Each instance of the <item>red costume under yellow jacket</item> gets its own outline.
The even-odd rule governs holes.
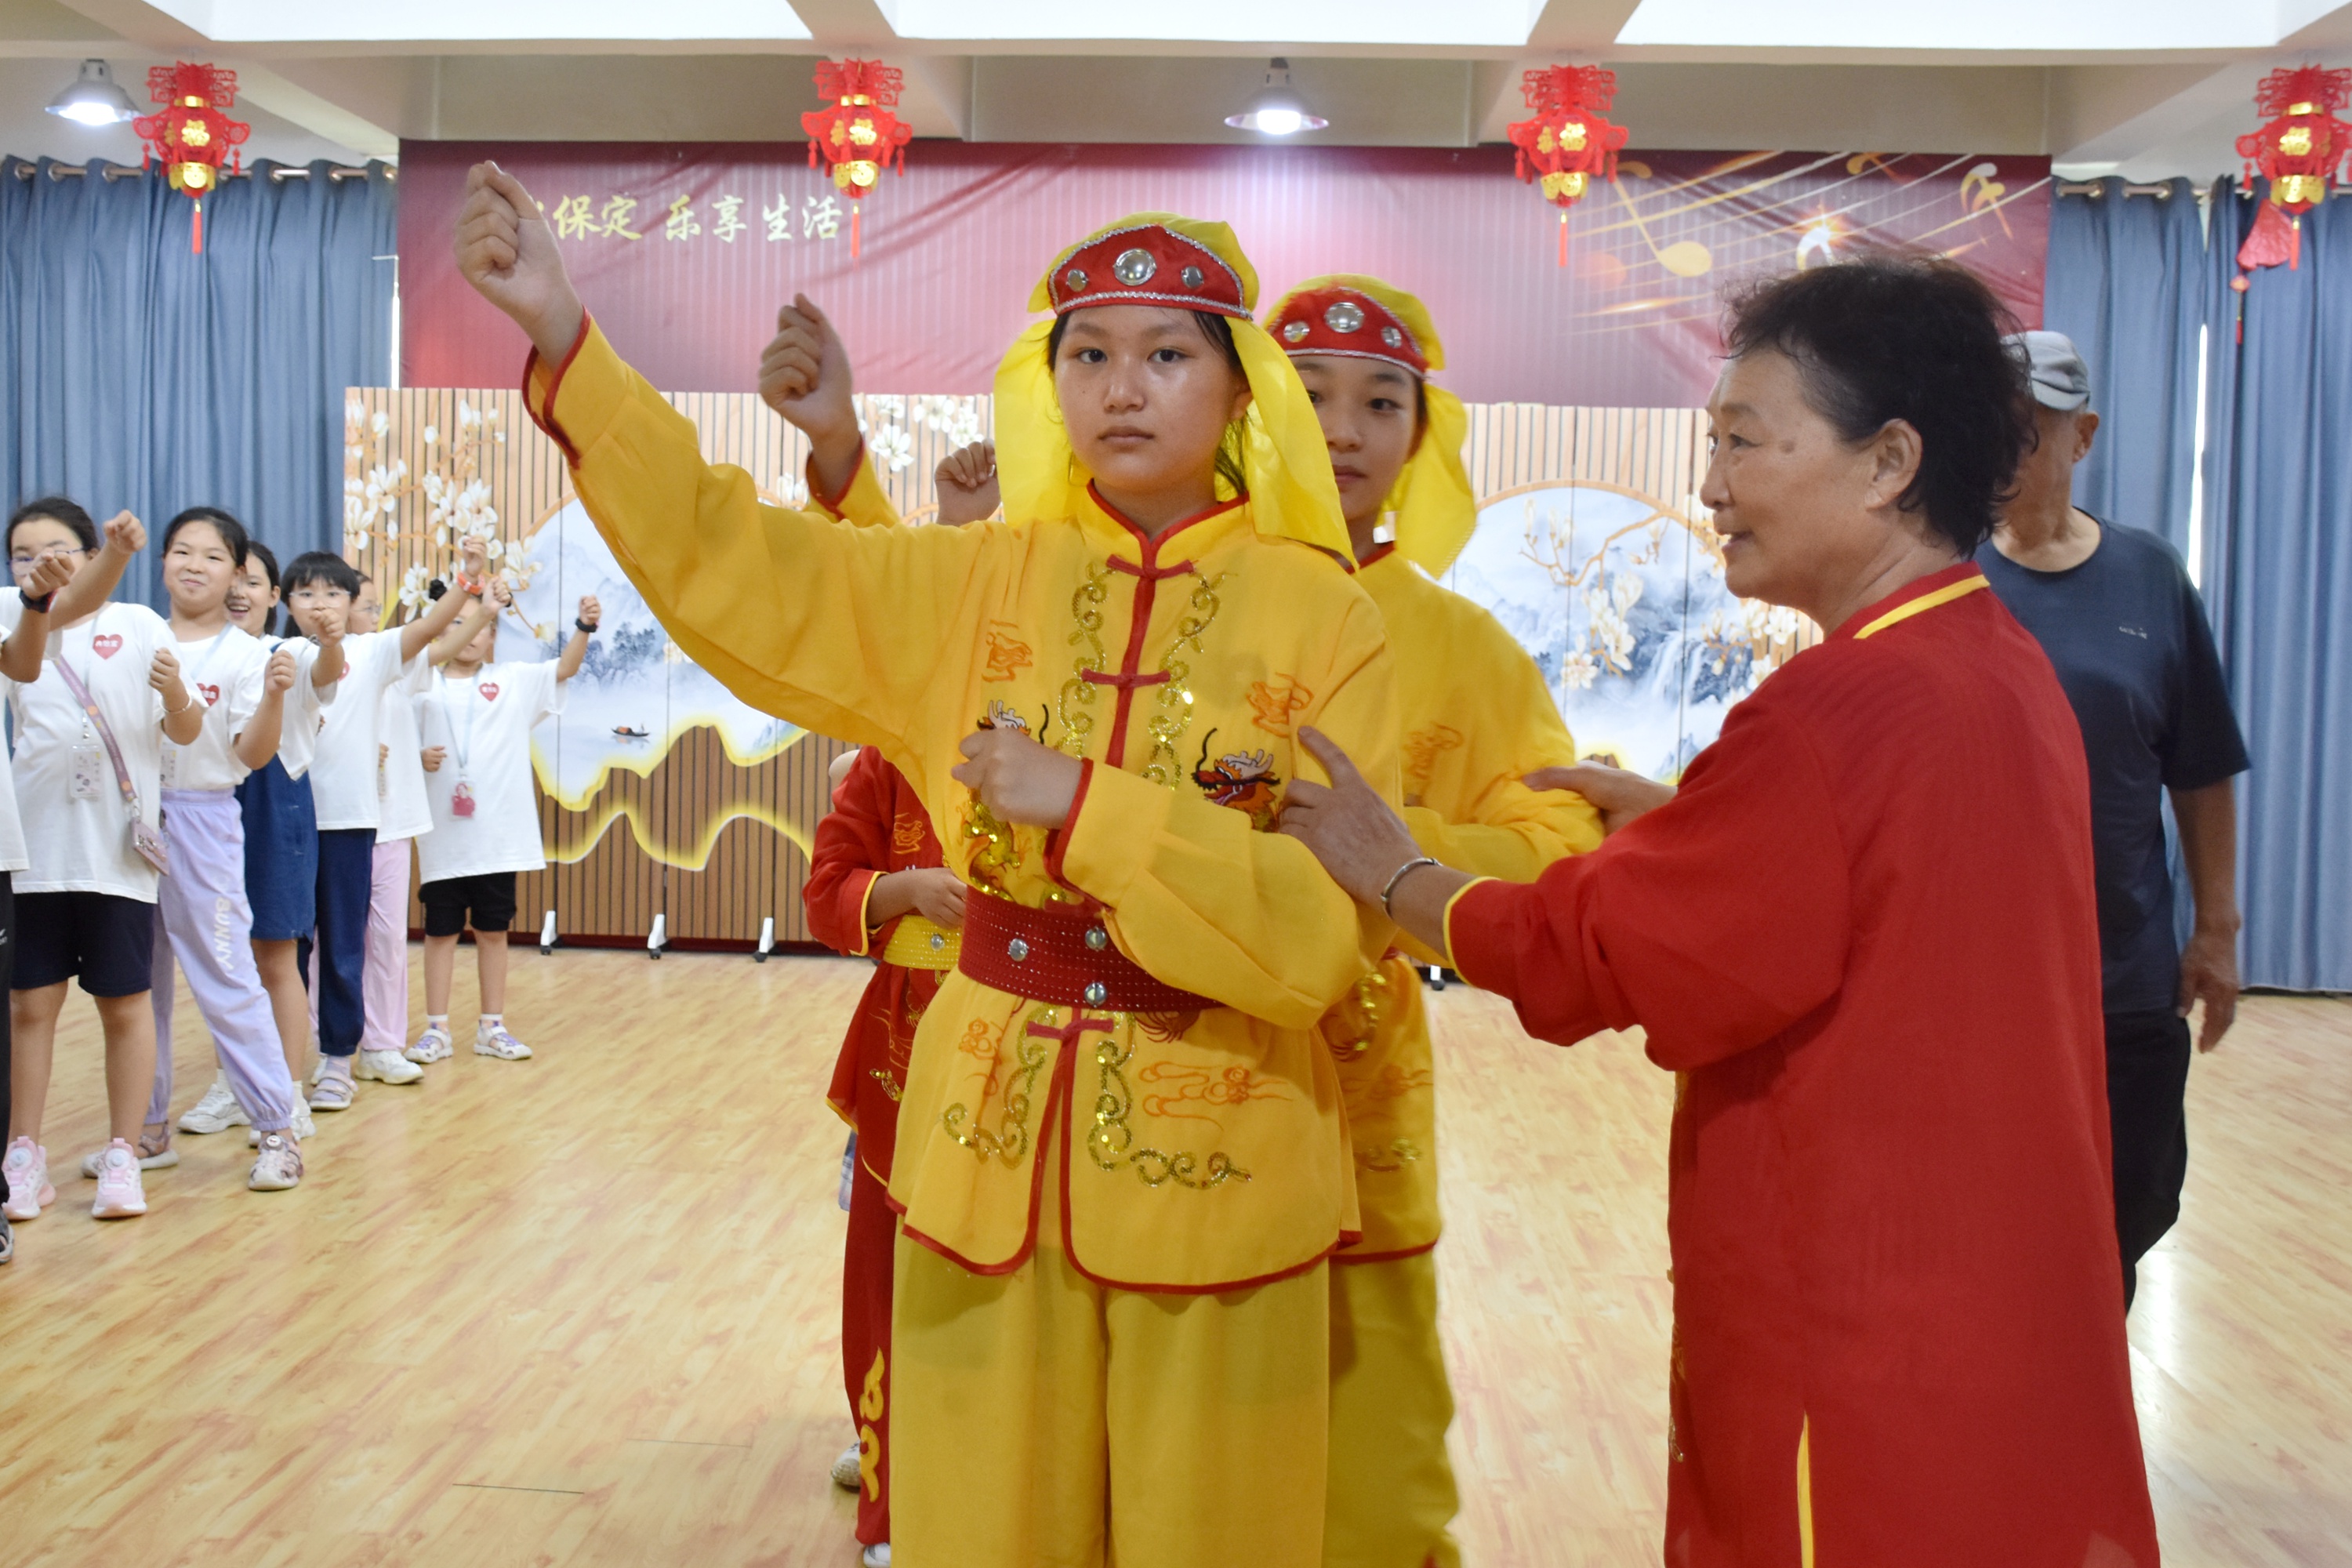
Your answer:
[[[882,875],[905,869],[942,868],[943,853],[922,805],[906,778],[870,746],[855,759],[814,834],[803,898],[811,931],[828,946],[848,956],[875,956],[880,959],[845,1037],[827,1099],[857,1132],[858,1159],[880,1182],[888,1182],[901,1096],[916,1027],[958,954],[958,936],[912,912],[869,929],[867,909],[872,889]]]

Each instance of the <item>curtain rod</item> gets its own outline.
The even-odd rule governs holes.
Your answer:
[[[2078,183],[2060,182],[2054,186],[2058,195],[2081,195],[2098,200],[2105,195],[2105,186],[2102,181]],[[2122,188],[2125,196],[2147,195],[2162,200],[2170,199],[2175,188],[2167,184],[2138,184],[2126,183]]]
[[[142,176],[150,171],[123,165],[103,165],[102,176],[110,182]],[[280,166],[268,171],[273,183],[310,178],[311,169]],[[338,166],[329,169],[329,178],[335,183],[368,177],[368,169]],[[52,180],[86,176],[87,167],[52,163],[49,166]],[[21,161],[16,166],[16,177],[27,183],[35,178],[36,164]],[[250,170],[219,176],[223,179],[251,179],[257,173]],[[396,181],[396,166],[385,166],[384,178]]]

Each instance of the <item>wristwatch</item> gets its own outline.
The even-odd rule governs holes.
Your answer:
[[[55,596],[55,589],[49,594],[37,597],[20,587],[19,592],[24,607],[27,613],[45,614],[49,611]]]
[[[598,630],[597,626],[588,623],[583,618],[575,617],[575,628],[583,634],[593,635]]]

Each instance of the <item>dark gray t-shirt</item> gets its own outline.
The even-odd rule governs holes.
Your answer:
[[[2177,1005],[2179,959],[2161,813],[2164,790],[2197,790],[2226,780],[2250,766],[2201,603],[2178,555],[2156,534],[2101,523],[2100,545],[2080,566],[2051,574],[2013,563],[1989,541],[1976,558],[2005,607],[2036,637],[2050,659],[2082,727],[2090,781],[2106,1011],[2113,1013],[2163,1010]]]

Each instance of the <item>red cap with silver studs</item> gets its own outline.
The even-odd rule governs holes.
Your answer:
[[[1057,259],[1043,282],[1047,306],[1057,315],[1090,306],[1127,304],[1168,305],[1246,318],[1251,301],[1241,276],[1213,248],[1160,225],[1154,224],[1113,229],[1095,237]]]
[[[1392,363],[1420,377],[1426,377],[1433,365],[1407,322],[1370,294],[1349,287],[1306,288],[1284,299],[1269,331],[1286,353],[1293,356],[1324,354],[1376,359]]]

